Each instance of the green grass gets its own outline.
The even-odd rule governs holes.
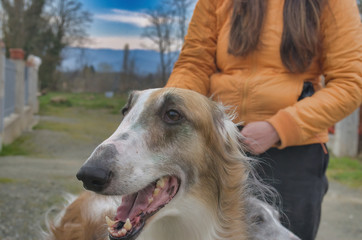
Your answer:
[[[0,184],[3,184],[12,183],[16,181],[14,179],[4,178],[0,178]]]
[[[346,157],[342,158],[337,158],[332,156],[330,160],[327,172],[327,176],[332,179],[336,180],[351,187],[357,188],[361,188],[362,190],[362,161],[359,159],[355,159]]]
[[[127,99],[126,95],[116,95],[112,98],[106,98],[103,94],[83,93],[67,93],[51,92],[47,94],[39,97],[40,111],[39,115],[53,116],[60,120],[41,120],[34,128],[34,130],[45,130],[64,133],[70,138],[78,140],[82,142],[91,142],[95,138],[99,138],[99,142],[116,129],[121,119],[120,109],[123,107]],[[34,142],[33,138],[37,134],[29,133],[24,134],[18,138],[11,144],[3,146],[0,156],[42,156],[42,153],[37,146],[38,142]],[[51,100],[55,98],[62,98],[64,101],[57,103]]]
[[[89,141],[95,137],[99,137],[103,138],[108,137],[111,133],[115,131],[121,120],[121,114],[117,115],[110,114],[107,110],[101,109],[88,109],[77,107],[68,107],[64,108],[56,114],[60,121],[50,121],[45,119],[40,121],[34,128],[34,130],[49,130],[49,131],[66,133],[70,137],[82,141]],[[66,121],[61,121],[62,118]]]
[[[76,107],[88,109],[108,109],[112,113],[116,114],[120,112],[121,108],[125,105],[127,99],[126,95],[116,95],[112,98],[105,98],[104,94],[92,93],[67,93],[55,92],[51,92],[39,97],[40,111],[40,115],[55,115],[66,108]],[[61,103],[52,102],[52,100],[57,98],[61,98],[65,101],[59,102]]]
[[[21,156],[28,155],[32,152],[30,146],[25,146],[26,144],[24,143],[28,142],[29,137],[27,135],[23,135],[18,138],[12,143],[8,145],[3,145],[0,154],[0,156]]]

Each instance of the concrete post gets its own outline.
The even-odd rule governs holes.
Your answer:
[[[335,125],[334,144],[333,142],[332,152],[338,157],[348,156],[349,157],[356,157],[358,153],[359,133],[358,135],[359,121],[359,108],[347,117]]]
[[[28,71],[29,81],[29,105],[31,108],[32,109],[32,113],[38,113],[39,109],[39,105],[37,96],[38,90],[38,70],[33,67],[29,67]]]
[[[24,79],[25,75],[24,71],[25,69],[25,65],[24,61],[20,60],[10,60],[15,63],[16,69],[16,75],[15,96],[15,113],[18,114],[21,122],[21,127],[20,131],[23,131],[25,127],[26,123],[24,117],[25,96],[25,92]]]
[[[2,149],[2,142],[4,126],[4,101],[5,91],[4,93],[5,85],[5,49],[1,47],[0,48],[0,152]]]

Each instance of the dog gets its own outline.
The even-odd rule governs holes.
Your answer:
[[[49,226],[50,232],[47,239],[77,240],[88,239],[101,240],[105,239],[116,240],[183,240],[187,239],[200,240],[226,239],[230,240],[263,239],[294,240],[299,239],[282,226],[268,204],[255,198],[254,195],[264,192],[267,188],[257,180],[253,174],[253,160],[244,155],[241,143],[242,137],[223,106],[193,91],[169,88],[133,92],[130,96],[127,105],[121,110],[124,117],[118,129],[107,139],[96,148],[77,174],[77,178],[82,181],[85,188],[93,192],[85,192],[68,206],[61,214],[58,221]]]
[[[117,202],[111,197],[101,195],[86,191],[82,193],[79,197],[72,197],[68,204],[58,216],[56,221],[52,224],[48,221],[48,228],[47,232],[43,231],[41,239],[46,240],[109,240],[107,228],[107,224],[105,224],[105,218],[113,213],[117,207]],[[246,215],[249,226],[250,240],[301,240],[279,223],[279,212],[270,205],[254,197],[250,197],[246,199]]]
[[[41,239],[46,240],[109,240],[107,226],[105,219],[117,209],[117,203],[112,197],[100,195],[85,190],[79,197],[73,197],[69,200],[68,204],[58,216],[54,224],[48,224],[48,230],[43,232]],[[269,204],[254,197],[250,197],[246,199],[246,212],[247,224],[249,224],[249,234],[251,240],[301,240],[279,223],[279,212]]]
[[[301,240],[281,224],[279,220],[280,218],[280,213],[276,209],[266,202],[254,197],[249,197],[246,201],[246,211],[247,219],[249,223],[249,230],[252,240],[288,240],[286,239],[295,240]]]

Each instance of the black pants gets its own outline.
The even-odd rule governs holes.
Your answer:
[[[328,182],[325,174],[329,159],[329,155],[324,152],[321,144],[312,144],[303,146],[290,147],[280,150],[273,148],[262,154],[256,157],[261,160],[261,164],[257,168],[257,172],[266,183],[271,185],[279,192],[282,202],[282,210],[284,217],[281,218],[283,224],[303,240],[314,240],[316,236],[320,222],[321,206],[323,198],[328,188]]]

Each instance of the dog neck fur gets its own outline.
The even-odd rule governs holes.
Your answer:
[[[184,198],[179,198],[170,203],[168,207],[162,210],[158,213],[150,224],[143,232],[138,239],[141,240],[167,240],[171,239],[176,240],[192,239],[199,240],[210,240],[219,239],[217,236],[217,232],[218,224],[215,217],[216,213],[209,209],[196,198],[192,197],[186,197]]]
[[[56,217],[54,221],[47,220],[46,224],[47,226],[47,231],[42,231],[40,239],[47,240],[88,240],[92,239],[97,240],[108,240],[107,226],[104,222],[105,215],[111,216],[117,208],[121,201],[120,197],[110,197],[99,195],[88,191],[83,193],[75,199],[68,198],[70,201],[60,213]]]

